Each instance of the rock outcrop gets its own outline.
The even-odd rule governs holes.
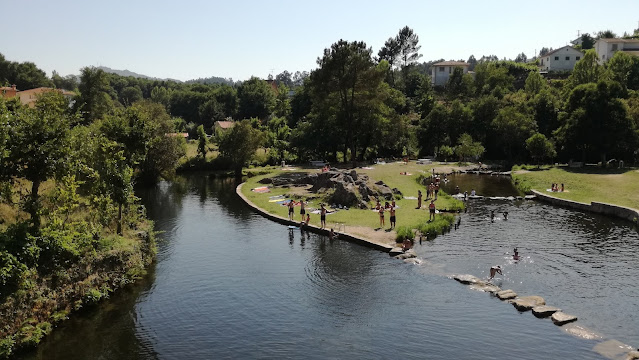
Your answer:
[[[567,314],[560,311],[559,311],[552,314],[551,318],[554,324],[555,324],[559,326],[578,320],[576,316]]]
[[[538,296],[525,296],[514,299],[512,303],[515,308],[520,311],[527,311],[537,306],[545,305],[545,301],[542,297]]]

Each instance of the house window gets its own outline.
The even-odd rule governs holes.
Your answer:
[[[580,56],[576,56],[576,61],[579,61],[580,60]]]
[[[612,44],[612,51],[617,51],[618,49],[618,44]]]
[[[559,56],[555,56],[555,60],[558,61],[559,60]]]
[[[445,71],[445,67],[440,67],[439,70],[440,72],[444,72]]]
[[[571,57],[567,56],[566,55],[565,60],[569,60],[570,58]]]

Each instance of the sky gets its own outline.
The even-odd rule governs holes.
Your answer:
[[[284,71],[310,71],[317,68],[316,61],[326,48],[339,40],[364,41],[376,54],[387,39],[395,36],[403,26],[410,26],[419,37],[421,61],[441,59],[452,60],[467,59],[472,53],[478,60],[483,54],[514,59],[522,51],[530,58],[543,47],[561,48],[577,37],[577,31],[593,33],[600,30],[609,29],[620,35],[639,27],[639,0],[613,0],[607,1],[581,0],[538,3],[527,1],[419,1],[401,0],[381,1],[340,0],[308,1],[280,0],[263,1],[235,0],[218,1],[172,0],[83,1],[65,0],[0,0],[0,16],[3,20],[3,34],[0,38],[0,51],[8,61],[31,61],[50,75],[54,69],[62,75],[79,74],[81,68],[87,66],[106,66],[114,69],[127,70],[154,77],[184,80],[214,76],[244,80],[254,76],[265,78],[270,74],[276,75]]]

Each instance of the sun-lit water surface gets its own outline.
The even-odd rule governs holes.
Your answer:
[[[636,338],[637,318],[628,311],[637,305],[637,288],[629,285],[637,270],[630,258],[638,243],[637,233],[626,224],[531,202],[471,202],[468,213],[462,215],[462,228],[415,248],[425,261],[421,266],[409,265],[381,253],[357,245],[291,230],[255,214],[234,194],[235,182],[193,175],[140,193],[158,230],[162,231],[157,261],[143,281],[120,292],[95,309],[69,319],[34,352],[25,356],[34,359],[238,359],[250,358],[375,359],[405,358],[428,359],[470,358],[475,359],[511,358],[522,359],[600,359],[591,349],[597,341],[574,338],[550,322],[519,311],[487,294],[473,291],[441,275],[464,272],[486,277],[489,266],[500,263],[506,270],[496,281],[521,293],[545,296],[548,303],[580,316],[580,321],[605,334],[628,343]],[[510,211],[510,220],[491,223],[487,216],[491,209]],[[516,264],[509,262],[511,247],[518,246],[524,259]]]

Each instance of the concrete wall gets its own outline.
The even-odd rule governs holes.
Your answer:
[[[577,61],[577,56],[579,59],[583,58],[583,53],[571,47],[565,47],[554,53],[553,54],[542,57],[544,64],[542,67],[542,70],[553,71],[558,71],[573,70],[575,65]],[[565,58],[568,57],[568,60]],[[556,60],[554,59],[559,58]]]
[[[443,66],[431,66],[431,76],[432,84],[436,86],[445,86],[453,72],[455,67],[459,67],[462,68],[464,74],[468,74],[468,66],[450,66],[447,65]]]
[[[585,211],[617,217],[637,223],[639,220],[639,210],[634,209],[610,204],[595,202],[591,202],[590,204],[573,201],[572,200],[562,199],[545,194],[535,190],[531,191],[541,200],[556,205],[563,206]]]

